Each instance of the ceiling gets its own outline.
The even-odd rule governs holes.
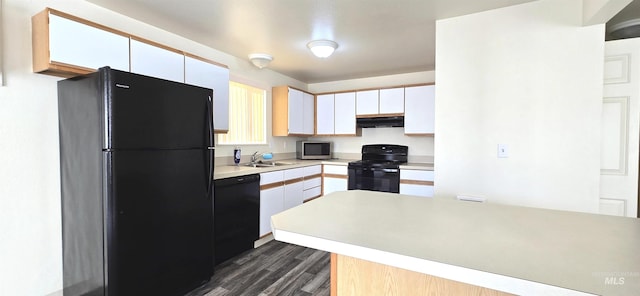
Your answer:
[[[252,53],[267,53],[275,58],[268,67],[273,70],[306,83],[314,83],[431,70],[435,69],[435,20],[457,16],[529,2],[533,0],[312,0],[279,0],[273,1],[241,0],[85,0],[98,5],[190,39],[250,62],[247,56]],[[313,39],[331,39],[340,45],[331,57],[325,59],[315,58],[305,45]]]

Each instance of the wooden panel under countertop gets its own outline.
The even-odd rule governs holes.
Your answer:
[[[390,266],[359,259],[343,255],[331,253],[331,296],[349,296],[366,295],[370,296],[381,295],[410,295],[415,296],[438,295],[499,296],[514,295],[508,293],[433,276]]]

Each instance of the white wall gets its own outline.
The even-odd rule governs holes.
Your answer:
[[[362,135],[359,137],[316,137],[313,139],[332,141],[334,145],[333,148],[335,153],[344,157],[355,158],[360,159],[361,146],[365,144],[396,144],[409,146],[409,162],[432,162],[434,153],[434,137],[428,136],[405,136],[403,128],[367,128],[362,130]],[[374,77],[330,82],[311,84],[308,87],[309,91],[315,93],[335,92],[371,88],[380,88],[394,86],[435,82],[435,71],[427,71],[423,72],[418,72]]]
[[[542,0],[515,6],[438,21],[436,27],[436,76],[438,80],[436,91],[435,196],[452,197],[458,194],[484,196],[491,202],[590,212],[598,212],[600,128],[602,93],[602,74],[604,50],[604,25],[582,27],[582,0]],[[509,145],[510,158],[497,158],[497,146],[500,142]]]
[[[237,58],[104,9],[82,0],[3,0],[4,48],[2,52],[6,85],[0,88],[0,295],[45,295],[59,291],[62,287],[61,228],[58,133],[56,77],[31,73],[31,16],[49,7],[182,50],[228,65],[234,80],[257,85],[269,90],[268,97],[269,103],[271,86],[287,84],[301,88],[307,88],[305,84],[266,69],[258,70],[246,60]],[[295,151],[294,144],[284,148],[284,142],[292,142],[296,139],[273,139],[273,152]],[[226,154],[224,147],[216,153]]]

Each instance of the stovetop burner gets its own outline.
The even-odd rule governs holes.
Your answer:
[[[408,150],[407,146],[387,144],[371,144],[371,145],[362,145],[362,160],[351,162],[350,161],[349,166],[367,167],[394,168],[398,168],[399,165],[407,162]]]
[[[388,161],[364,160],[359,160],[357,161],[349,162],[349,167],[362,167],[381,168],[385,169],[388,168],[398,168],[401,163],[402,162]]]

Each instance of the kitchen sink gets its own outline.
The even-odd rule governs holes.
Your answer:
[[[293,162],[286,162],[268,161],[257,161],[259,162],[251,163],[247,163],[244,165],[251,167],[271,167],[287,165],[292,165],[297,163]]]

